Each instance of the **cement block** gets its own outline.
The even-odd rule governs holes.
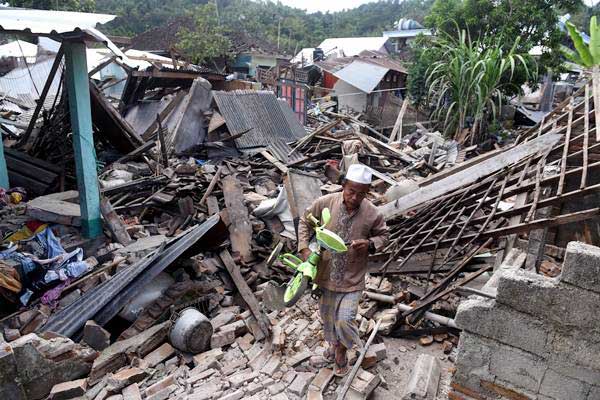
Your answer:
[[[590,389],[590,385],[582,381],[565,376],[549,369],[546,373],[542,381],[539,391],[542,395],[557,399],[585,399]]]
[[[538,319],[530,315],[519,312],[500,304],[493,300],[478,297],[466,300],[459,305],[455,321],[460,328],[498,341],[543,356],[547,351],[551,328]]]
[[[458,348],[458,356],[456,362],[456,366],[457,370],[455,376],[460,383],[470,387],[479,387],[479,378],[492,381],[495,377],[490,373],[489,368],[492,348],[488,347],[487,343],[479,336],[464,331],[460,336]],[[469,382],[472,376],[478,377],[473,382]]]
[[[438,360],[431,355],[421,354],[418,358],[413,369],[410,379],[401,400],[409,400],[413,399],[420,400],[432,400],[436,398],[441,372],[441,368]]]
[[[599,385],[600,379],[600,371],[594,370],[569,363],[562,362],[557,360],[548,360],[548,367],[557,373],[571,378],[585,382],[591,385]]]
[[[586,400],[600,400],[600,386],[593,386],[587,396]]]
[[[579,287],[600,293],[600,248],[598,247],[579,242],[570,242],[567,246],[566,252],[562,269],[561,281]]]
[[[511,383],[514,387],[524,389],[535,393],[540,385],[547,367],[544,359],[538,356],[523,351],[516,348],[504,345],[498,342],[488,343],[492,349],[490,364],[490,372],[502,380]]]
[[[600,337],[591,335],[585,332],[577,330],[569,330],[559,331],[557,330],[554,335],[549,346],[550,358],[554,360],[573,364],[600,372]]]
[[[505,272],[500,280],[496,298],[497,302],[562,327],[583,329],[598,330],[597,308],[600,303],[600,293],[582,289],[571,285],[563,284],[556,278],[547,278],[528,271],[519,270]]]

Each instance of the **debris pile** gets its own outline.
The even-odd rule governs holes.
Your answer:
[[[404,105],[391,132],[382,133],[366,122],[361,114],[337,110],[335,100],[324,100],[308,111],[309,127],[302,126],[287,102],[264,90],[213,90],[224,76],[191,66],[156,66],[154,61],[132,68],[128,61],[110,56],[90,71],[90,92],[104,235],[91,239],[80,236],[88,217],[81,210],[86,194],[77,190],[67,94],[55,89],[48,111],[23,120],[27,106],[5,97],[2,126],[11,125],[4,142],[10,180],[15,187],[0,193],[0,293],[4,308],[0,326],[5,342],[0,353],[0,363],[8,373],[1,376],[0,395],[20,399],[118,399],[284,399],[350,397],[365,400],[377,387],[388,388],[384,373],[392,338],[418,340],[419,346],[440,349],[438,358],[421,357],[405,396],[435,396],[440,378],[439,358],[455,361],[461,328],[453,316],[466,296],[495,297],[480,287],[496,280],[489,273],[515,264],[552,276],[559,275],[568,240],[597,238],[596,149],[600,136],[594,135],[591,82],[544,118],[540,124],[503,143],[466,147],[419,123],[409,133],[403,125]],[[391,240],[384,250],[369,257],[368,274],[356,321],[365,344],[364,351],[351,350],[350,364],[357,363],[349,378],[335,379],[327,358],[317,302],[309,292],[292,307],[281,311],[269,305],[267,287],[288,283],[292,272],[283,265],[267,260],[278,244],[293,254],[297,249],[297,222],[307,208],[323,194],[341,192],[345,170],[358,162],[368,166],[376,178],[367,197],[378,206],[391,229]],[[125,70],[120,91],[114,92],[115,78],[97,79],[93,76],[114,63]],[[420,371],[427,370],[430,386],[420,387]],[[59,50],[53,65],[59,65],[63,53]]]

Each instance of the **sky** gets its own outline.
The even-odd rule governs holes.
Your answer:
[[[279,0],[284,4],[296,8],[304,9],[310,12],[315,12],[319,11],[324,12],[328,11],[332,12],[347,9],[355,8],[362,4],[374,1],[376,0]]]

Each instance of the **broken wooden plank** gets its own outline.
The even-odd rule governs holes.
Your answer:
[[[229,227],[230,237],[233,252],[239,255],[244,262],[248,262],[254,259],[251,246],[252,232],[252,228],[247,209],[243,202],[244,200],[242,188],[240,182],[236,177],[229,175],[223,179],[223,194],[230,222]]]
[[[408,105],[408,100],[404,99],[403,103],[394,126],[391,134],[389,140],[390,143],[396,141],[396,137],[399,142],[402,138],[402,136],[403,118],[405,113]]]
[[[119,216],[115,211],[108,198],[105,197],[101,199],[100,206],[101,213],[108,228],[114,238],[122,245],[126,246],[133,242],[128,232],[124,223]]]
[[[260,152],[260,154],[270,162],[282,172],[282,173],[287,174],[288,170],[287,166],[286,166],[281,162],[273,156],[266,150]]]
[[[553,146],[560,140],[562,136],[554,133],[549,133],[512,148],[480,163],[467,168],[425,187],[384,205],[379,208],[387,220],[391,219],[404,213],[419,205],[449,193],[461,187],[469,185],[494,172],[506,167],[523,159]]]
[[[204,194],[199,203],[199,205],[202,205],[208,198],[211,194],[218,181],[219,181],[223,170],[223,167],[219,167],[210,182]]]
[[[214,196],[208,196],[207,200],[206,201],[208,211],[208,215],[211,216],[219,213],[220,210],[217,198]]]
[[[598,65],[594,65],[592,73],[593,79],[593,94],[594,100],[595,122],[596,126],[600,121],[600,68]],[[596,141],[600,143],[600,130],[596,128]]]
[[[228,250],[226,248],[220,252],[220,258],[237,288],[241,296],[256,320],[261,331],[265,337],[269,337],[270,333],[269,326],[267,322],[268,320],[261,310],[259,303],[254,294],[244,279],[239,269]],[[255,336],[256,332],[252,332],[256,340],[260,340],[263,339]]]

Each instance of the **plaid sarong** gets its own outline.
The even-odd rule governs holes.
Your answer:
[[[354,343],[358,346],[359,350],[362,349],[362,342],[359,335],[356,319],[357,310],[362,291],[349,292],[347,293],[330,291],[321,287],[322,293],[320,300],[320,311],[323,327],[325,339],[330,345],[343,344],[347,349],[351,349]]]

